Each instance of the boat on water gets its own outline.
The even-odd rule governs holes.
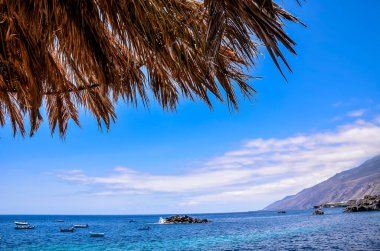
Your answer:
[[[62,228],[61,227],[60,232],[74,232],[75,230],[76,229],[72,227],[70,228]]]
[[[75,227],[73,228],[87,228],[90,226],[88,224],[84,225],[78,224],[73,226]]]
[[[146,227],[142,227],[137,230],[143,231],[146,230],[151,230],[151,227],[149,226],[144,226]]]
[[[14,222],[16,225],[31,225],[27,222],[16,222],[18,221]]]
[[[90,232],[90,237],[104,237],[105,234],[103,233],[94,232]]]
[[[17,230],[24,230],[33,229],[36,227],[29,225],[16,225],[15,228]]]
[[[55,221],[57,222],[64,222],[64,220],[59,220],[61,219],[57,220]]]
[[[30,225],[28,222],[14,222],[15,224],[15,229],[18,230],[34,229],[35,227]]]

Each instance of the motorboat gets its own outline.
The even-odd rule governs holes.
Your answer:
[[[104,233],[94,232],[90,232],[90,237],[104,237],[105,234]]]
[[[90,226],[88,224],[84,225],[76,224],[78,225],[74,225],[74,228],[87,228]]]
[[[75,230],[75,228],[71,227],[69,228],[62,228],[61,227],[60,232],[74,232]]]
[[[35,227],[30,225],[28,222],[14,222],[15,224],[15,229],[18,230],[34,229]]]
[[[56,220],[56,222],[64,222],[64,220],[58,219],[60,220]]]
[[[18,221],[14,222],[16,225],[31,225],[27,222],[16,222]]]

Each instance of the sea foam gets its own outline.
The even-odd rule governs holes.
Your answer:
[[[167,223],[165,218],[161,217],[160,216],[158,223],[159,224],[166,224]]]

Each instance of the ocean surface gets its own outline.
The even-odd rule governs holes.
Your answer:
[[[380,250],[380,212],[342,213],[342,209],[326,209],[324,216],[313,216],[311,210],[289,211],[285,214],[279,214],[275,212],[259,212],[189,215],[199,218],[207,218],[213,222],[205,224],[158,224],[160,218],[168,215],[120,216],[69,216],[35,215],[31,216],[13,215],[0,215],[0,250],[122,250]],[[88,229],[78,229],[72,233],[62,233],[58,230],[62,227],[69,227],[74,224],[90,224]],[[35,226],[34,230],[14,230],[14,221],[26,221]],[[92,238],[88,235],[90,231],[106,233],[104,237]],[[139,231],[138,229],[148,225],[152,228],[147,231]],[[61,223],[55,221],[59,219],[65,220]]]

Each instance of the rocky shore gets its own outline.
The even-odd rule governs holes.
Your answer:
[[[172,224],[177,223],[175,224],[182,223],[180,224],[187,223],[206,223],[210,222],[206,219],[199,219],[195,218],[185,215],[176,215],[164,219],[164,223],[170,224],[170,223]]]
[[[315,210],[316,211],[312,214],[319,214],[318,210],[320,210],[323,212],[322,208],[328,208],[345,207],[344,212],[351,212],[372,211],[380,211],[380,195],[365,195],[364,198],[360,199],[354,199],[346,201],[336,202],[323,203],[319,205],[314,206]]]
[[[323,203],[319,205],[314,206],[314,208],[330,208],[345,207],[355,204],[356,200],[351,200],[347,201],[335,202]]]
[[[355,201],[356,202],[351,205],[347,206],[344,212],[352,212],[371,211],[380,211],[380,195],[365,195],[363,199],[359,199]]]

